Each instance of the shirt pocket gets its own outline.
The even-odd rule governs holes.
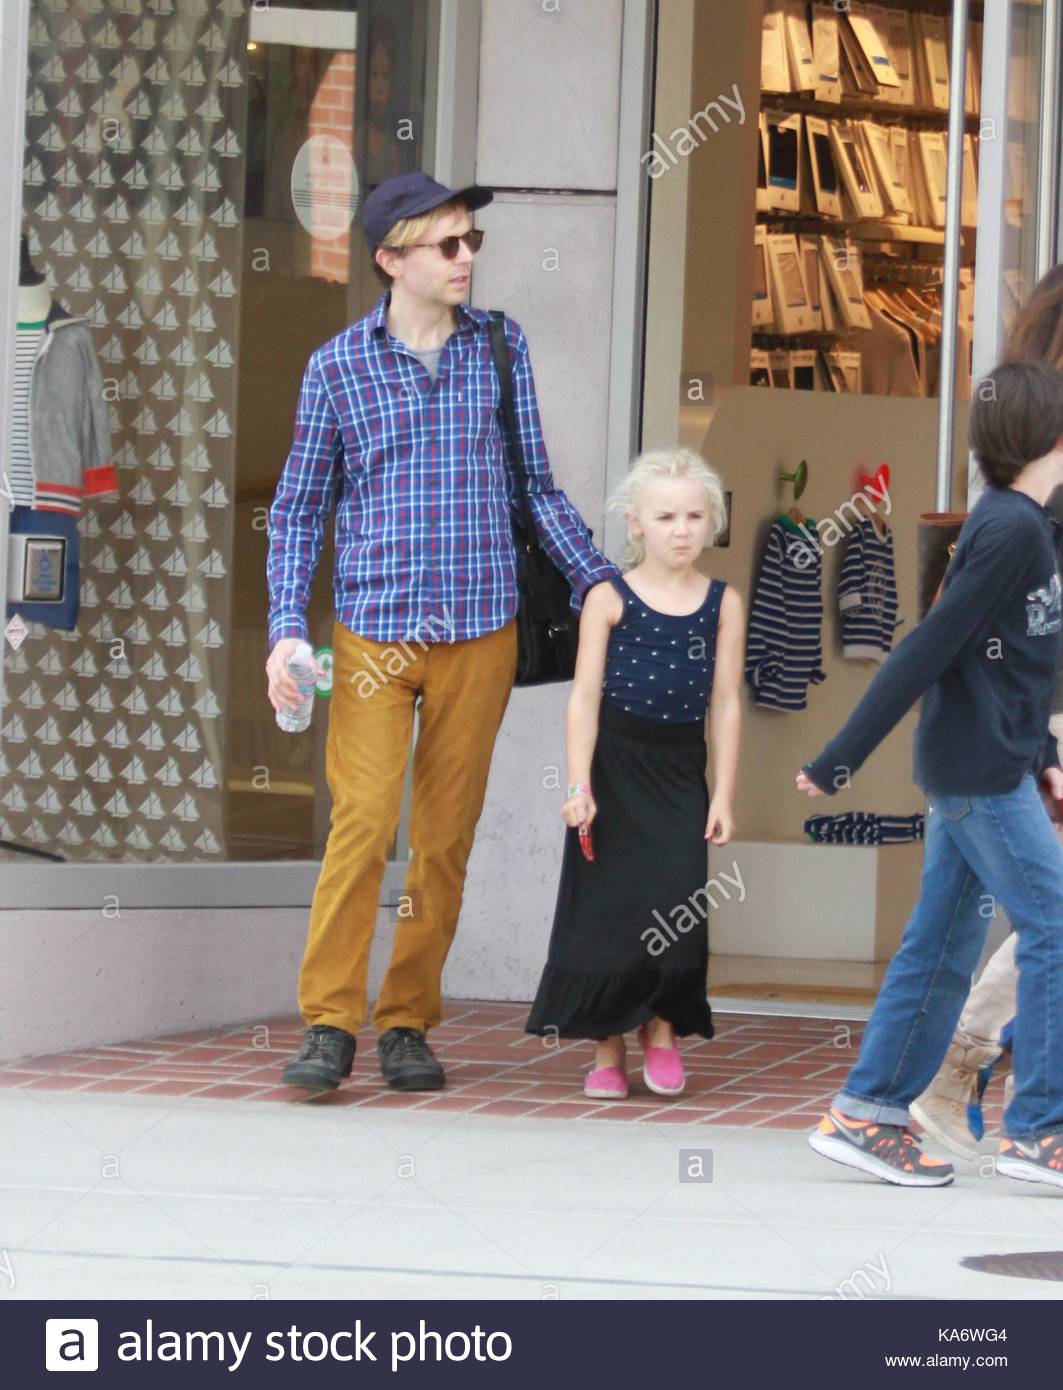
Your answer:
[[[480,442],[497,435],[500,425],[501,390],[489,355],[485,360],[466,358],[453,369],[447,384],[449,403],[459,419],[468,438]]]

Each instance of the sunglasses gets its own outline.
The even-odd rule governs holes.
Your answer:
[[[439,249],[445,260],[453,260],[457,255],[460,243],[464,243],[472,254],[479,252],[482,245],[485,233],[480,229],[472,229],[460,236],[454,235],[446,237],[436,243],[412,243],[408,248],[387,248],[391,249],[412,249],[412,247],[435,247]]]

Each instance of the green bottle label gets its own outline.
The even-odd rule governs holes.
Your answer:
[[[317,663],[323,670],[323,674],[319,677],[315,687],[316,693],[324,698],[331,695],[333,680],[333,660],[332,649],[328,647],[321,647],[315,651],[314,656]]]

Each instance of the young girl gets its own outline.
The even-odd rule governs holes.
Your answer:
[[[732,803],[738,756],[744,619],[740,595],[723,581],[706,579],[695,567],[696,558],[725,528],[725,504],[719,478],[696,453],[682,450],[644,454],[637,460],[609,506],[623,508],[629,525],[623,577],[591,588],[583,606],[577,664],[566,718],[568,797],[560,811],[568,827],[548,958],[526,1028],[528,1032],[597,1041],[595,1064],[584,1084],[587,1097],[618,1100],[628,1096],[624,1033],[639,1029],[645,1085],[660,1095],[679,1095],[685,1079],[675,1035],[714,1036],[706,989],[708,942],[706,916],[707,845],[726,845],[733,831]],[[716,787],[710,803],[706,778],[705,712],[708,712]]]

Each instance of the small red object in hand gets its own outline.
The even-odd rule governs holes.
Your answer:
[[[580,826],[578,831],[580,848],[585,858],[589,863],[594,861],[593,843],[590,826]]]

